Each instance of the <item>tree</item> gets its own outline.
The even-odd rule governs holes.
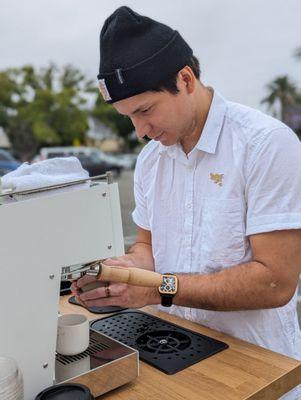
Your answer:
[[[301,61],[301,47],[299,47],[295,50],[294,55],[294,56],[296,59],[300,59]]]
[[[295,51],[294,55],[296,59],[301,61],[301,47],[298,47]],[[301,125],[299,129],[298,127],[296,130],[296,132],[300,139],[301,141]],[[299,104],[301,105],[301,96],[300,94]],[[301,107],[300,105],[300,109],[301,111]]]
[[[32,157],[39,147],[53,145],[71,145],[76,141],[81,143],[85,142],[85,134],[88,129],[88,112],[83,109],[86,102],[84,95],[91,85],[78,70],[70,66],[66,66],[60,71],[53,63],[37,72],[32,66],[27,66],[17,69],[10,69],[0,73],[0,124],[5,130],[15,151],[21,159],[25,160]]]
[[[8,126],[9,121],[9,117],[13,112],[15,106],[13,98],[14,95],[20,95],[18,85],[12,77],[8,73],[4,72],[0,72],[0,126],[4,128]]]
[[[106,103],[99,94],[98,90],[94,92],[97,94],[94,106],[91,112],[92,116],[108,126],[119,136],[123,138],[125,142],[126,147],[131,150],[135,148],[139,143],[136,137],[133,137],[134,127],[131,121],[128,117],[123,116],[118,113],[112,105]]]
[[[270,109],[278,103],[280,106],[280,117],[282,121],[285,121],[286,111],[287,113],[288,108],[300,102],[300,94],[298,91],[297,87],[294,82],[292,82],[288,76],[280,76],[267,85],[267,88],[269,92],[268,96],[264,98],[261,102],[262,104],[266,103]]]
[[[23,160],[31,159],[41,146],[71,145],[75,143],[85,143],[85,135],[88,129],[88,114],[92,116],[108,126],[119,136],[123,138],[128,149],[134,148],[139,143],[133,134],[134,128],[130,120],[118,114],[114,107],[104,102],[95,86],[94,82],[86,80],[82,73],[77,69],[69,65],[60,70],[54,63],[37,71],[32,65],[27,65],[21,68],[13,68],[0,72],[0,124],[5,130],[16,154]],[[86,109],[87,98],[96,97],[91,111]]]

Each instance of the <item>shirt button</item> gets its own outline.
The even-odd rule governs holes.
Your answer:
[[[188,205],[187,203],[187,208],[190,209],[192,205],[191,204],[190,202]]]

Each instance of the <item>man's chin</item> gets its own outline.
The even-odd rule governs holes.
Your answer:
[[[160,141],[161,144],[168,147],[169,146],[171,146],[177,143],[176,142],[174,139],[167,138],[165,137],[166,138],[163,137]]]
[[[153,139],[154,140],[161,143],[162,145],[167,146],[171,146],[175,144],[176,142],[176,140],[168,135],[166,132],[163,132],[161,135]]]

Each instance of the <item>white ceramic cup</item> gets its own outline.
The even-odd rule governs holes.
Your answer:
[[[59,354],[66,355],[75,355],[80,353],[84,351],[88,348],[89,344],[89,323],[88,319],[85,315],[79,314],[68,314],[59,316],[58,320],[57,341],[56,346],[56,350]]]

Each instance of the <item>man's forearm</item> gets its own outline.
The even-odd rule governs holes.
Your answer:
[[[178,274],[179,282],[179,291],[174,300],[174,304],[190,307],[203,309],[225,311],[251,309],[257,309],[278,307],[284,305],[289,300],[283,286],[280,282],[275,281],[272,272],[262,264],[258,262],[250,262],[250,263],[238,265],[212,274],[204,275]]]
[[[126,256],[130,258],[132,260],[136,267],[138,267],[149,270],[154,270],[154,261],[152,251],[152,247],[150,244],[142,242],[137,242],[131,246],[128,250]]]

